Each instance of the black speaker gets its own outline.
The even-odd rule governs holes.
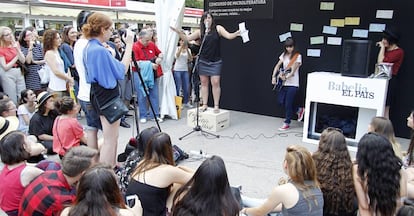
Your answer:
[[[344,40],[343,45],[342,59],[341,66],[341,73],[343,76],[362,77],[368,77],[369,73],[369,64],[371,44],[372,42],[369,40]]]

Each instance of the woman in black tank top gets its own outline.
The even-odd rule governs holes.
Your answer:
[[[168,198],[177,188],[171,186],[174,184],[183,185],[190,180],[194,172],[188,168],[179,166],[175,166],[172,150],[171,140],[168,134],[160,132],[153,135],[153,136],[147,144],[144,155],[144,157],[132,174],[130,183],[126,192],[126,196],[137,195],[141,203],[143,210],[143,216],[165,216],[171,207],[171,203],[167,203]]]
[[[198,62],[196,60],[197,71],[200,76],[201,86],[201,96],[203,105],[201,109],[203,111],[207,111],[208,105],[209,84],[211,81],[214,103],[214,113],[219,113],[219,104],[221,93],[220,82],[220,78],[222,62],[221,58],[220,41],[221,37],[225,38],[229,40],[233,39],[240,35],[240,31],[238,30],[230,34],[223,26],[216,24],[212,15],[210,12],[206,12],[201,16],[200,26],[200,30],[197,30],[189,36],[185,35],[184,32],[171,27],[171,29],[179,34],[180,38],[186,41],[193,41],[191,40],[201,39],[202,43],[200,49]]]

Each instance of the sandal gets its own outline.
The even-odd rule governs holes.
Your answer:
[[[220,112],[219,106],[217,105],[215,105],[214,108],[213,112],[217,114],[218,113]]]
[[[204,112],[207,111],[208,107],[207,105],[203,105],[200,109],[200,112]]]

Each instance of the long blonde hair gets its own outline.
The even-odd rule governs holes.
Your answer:
[[[384,136],[389,140],[392,145],[393,150],[397,157],[402,158],[401,147],[399,143],[396,140],[392,123],[390,120],[384,117],[374,117],[371,122],[370,124],[371,128],[373,131],[371,132],[375,132]]]
[[[10,34],[13,34],[12,30],[8,27],[4,26],[0,26],[0,47],[5,47],[9,45],[8,43],[7,45],[4,39],[4,32],[8,30],[12,33]],[[14,37],[13,35],[13,39],[14,41]]]
[[[319,188],[319,184],[317,178],[317,172],[315,164],[311,154],[305,147],[299,146],[297,145],[287,146],[285,160],[287,164],[287,172],[290,178],[292,183],[303,193],[305,199],[308,201],[312,200],[318,206],[317,200],[315,196],[311,194],[309,190],[313,188]],[[305,181],[310,181],[311,183],[305,184]]]

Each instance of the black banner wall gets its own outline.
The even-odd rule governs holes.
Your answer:
[[[240,19],[238,18],[247,19],[273,19],[273,0],[209,0],[208,3],[208,9],[213,15],[217,19]]]
[[[334,4],[333,10],[321,10],[321,2],[313,0],[292,0],[288,1],[274,0],[272,4],[272,19],[267,15],[261,17],[235,16],[229,19],[217,18],[216,22],[224,27],[230,32],[237,31],[239,22],[246,22],[246,27],[249,31],[250,42],[243,44],[241,38],[229,41],[222,39],[222,52],[224,63],[222,73],[222,94],[220,106],[229,109],[265,115],[283,117],[285,111],[276,103],[277,92],[272,91],[271,78],[273,68],[283,50],[283,45],[279,40],[279,35],[289,32],[296,41],[296,46],[301,51],[303,64],[300,69],[300,92],[297,97],[297,104],[304,105],[307,73],[318,71],[341,72],[341,65],[342,45],[328,45],[326,41],[329,36],[342,37],[342,42],[346,39],[359,39],[352,36],[355,29],[369,30],[370,24],[383,24],[397,26],[401,33],[400,47],[404,48],[405,54],[404,61],[400,69],[397,99],[391,107],[391,119],[394,125],[397,136],[404,137],[409,137],[410,130],[406,125],[406,118],[414,106],[414,100],[411,94],[414,90],[414,63],[412,59],[414,52],[414,43],[409,42],[414,32],[410,22],[414,17],[412,13],[414,7],[406,0],[369,0],[329,1]],[[335,35],[323,34],[323,26],[331,26],[331,19],[344,19],[347,17],[359,17],[358,25],[352,23],[343,27],[338,27]],[[374,43],[381,39],[383,33],[370,31],[367,38],[361,38],[373,41],[369,58],[369,68],[373,73],[378,50]],[[307,57],[307,49],[317,49],[321,50],[320,57]],[[321,44],[311,44],[311,37],[323,36],[325,41]],[[378,10],[393,14],[391,18],[378,18]],[[291,23],[302,24],[302,31],[291,31]],[[208,11],[210,2],[218,2],[218,0],[205,0],[205,7]],[[275,129],[279,126],[275,124]]]

